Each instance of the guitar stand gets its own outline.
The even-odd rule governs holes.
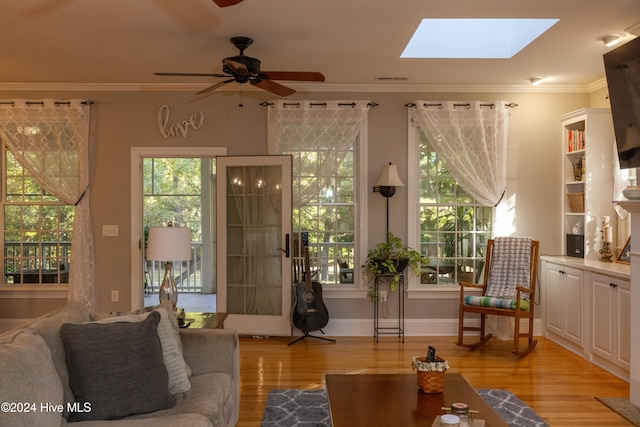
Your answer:
[[[310,335],[308,331],[303,331],[304,335],[296,339],[288,344],[288,346],[289,346],[307,338],[307,337],[316,339],[323,340],[335,343],[337,341],[336,340],[328,338],[318,336]],[[323,335],[325,334],[321,329],[320,331]]]

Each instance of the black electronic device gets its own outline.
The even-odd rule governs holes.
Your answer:
[[[620,166],[623,169],[640,167],[640,38],[636,38],[607,53],[603,56],[615,135]]]
[[[429,346],[428,349],[426,360],[428,362],[435,362],[436,360],[436,350],[433,346]]]

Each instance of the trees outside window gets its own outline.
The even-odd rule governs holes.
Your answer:
[[[64,204],[43,189],[17,161],[7,147],[2,148],[2,174],[3,184],[2,189],[3,245],[4,283],[49,283],[53,284],[68,283],[71,248],[72,227],[74,216],[74,207]]]
[[[417,206],[419,214],[419,238],[422,255],[430,259],[429,264],[424,268],[420,278],[420,284],[455,284],[462,280],[473,282],[482,270],[487,240],[491,238],[493,208],[481,205],[458,185],[430,144],[424,133],[413,127],[413,132],[419,132],[418,152],[419,166],[419,196]]]

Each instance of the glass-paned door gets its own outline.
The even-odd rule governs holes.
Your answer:
[[[218,263],[218,311],[229,313],[224,327],[238,330],[240,334],[291,336],[291,259],[290,255],[291,211],[291,156],[243,156],[239,157],[221,157],[217,158]]]

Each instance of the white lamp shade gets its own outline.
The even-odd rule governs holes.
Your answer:
[[[146,254],[146,258],[150,260],[163,261],[186,261],[191,259],[191,240],[190,229],[185,227],[171,227],[151,227],[149,230]]]
[[[398,174],[397,165],[389,164],[384,167],[380,176],[378,180],[375,185],[378,186],[397,187],[404,186]]]

